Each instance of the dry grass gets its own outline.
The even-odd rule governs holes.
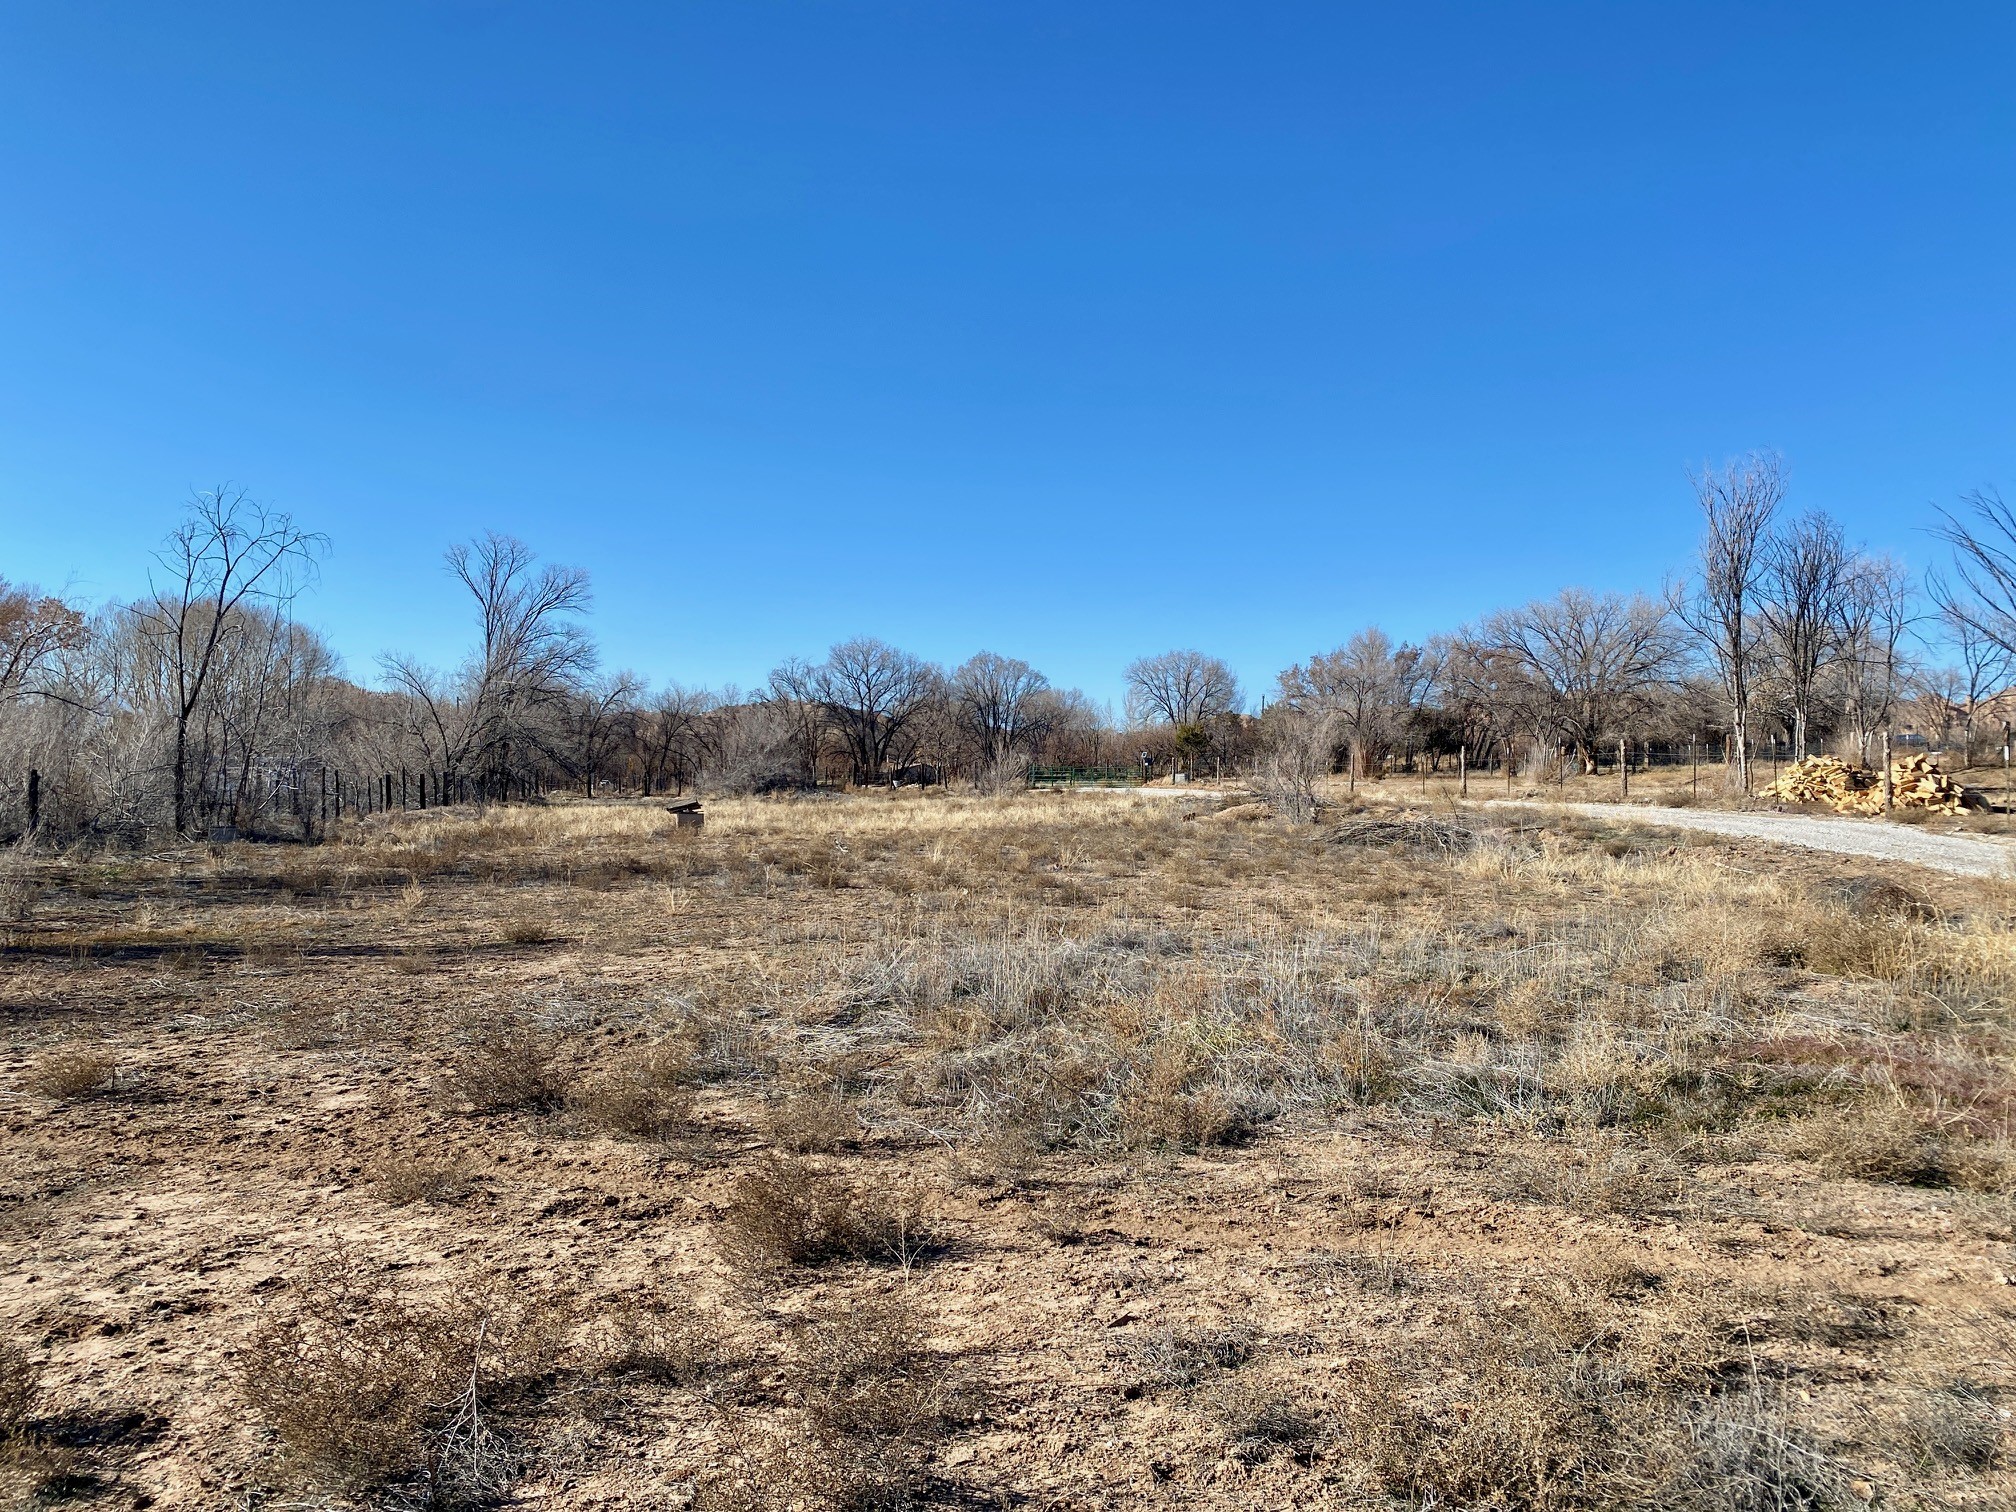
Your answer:
[[[8,1443],[24,1437],[28,1434],[41,1398],[42,1368],[24,1348],[10,1341],[0,1340],[0,1444]]]
[[[1105,794],[712,802],[705,831],[678,831],[654,805],[563,803],[374,820],[319,849],[33,859],[34,917],[8,928],[10,1123],[0,1147],[0,1316],[30,1320],[61,1400],[119,1401],[129,1348],[172,1365],[188,1403],[148,1453],[96,1449],[105,1479],[161,1498],[163,1466],[201,1464],[297,1496],[478,1500],[517,1478],[557,1503],[657,1506],[699,1483],[706,1503],[769,1509],[1009,1500],[1025,1505],[1790,1508],[1856,1504],[2001,1505],[2016,1499],[1998,1425],[2008,1398],[2009,1123],[2016,1110],[2016,889],[1927,878],[1551,815],[1367,800],[1330,825],[1190,821],[1191,800]],[[83,1044],[171,1095],[106,1104],[36,1086],[46,1047]],[[314,1232],[349,1234],[385,1262],[301,1270],[280,1246]],[[255,1435],[225,1396],[223,1350],[234,1350]],[[1002,1379],[984,1405],[955,1388],[961,1370]]]
[[[47,1053],[35,1063],[24,1079],[29,1090],[41,1096],[56,1099],[73,1099],[104,1094],[115,1090],[118,1084],[119,1064],[116,1056],[108,1052],[80,1047],[66,1047]]]
[[[465,1162],[388,1151],[373,1161],[364,1172],[365,1178],[375,1192],[385,1200],[396,1205],[419,1203],[435,1205],[452,1205],[466,1200],[477,1189],[473,1173]]]

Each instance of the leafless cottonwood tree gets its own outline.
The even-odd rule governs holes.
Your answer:
[[[929,704],[942,695],[943,679],[937,668],[915,656],[872,637],[861,637],[833,646],[824,662],[810,672],[810,691],[846,747],[855,784],[878,781],[894,755],[907,755],[906,742],[912,727]]]
[[[1438,655],[1406,643],[1397,645],[1377,626],[1358,632],[1344,646],[1287,669],[1278,679],[1279,700],[1293,709],[1326,714],[1324,728],[1347,745],[1353,776],[1362,775],[1405,732],[1433,687]]]
[[[1854,553],[1847,547],[1840,526],[1823,512],[1813,511],[1790,522],[1766,541],[1757,612],[1769,638],[1771,656],[1783,682],[1791,717],[1792,754],[1796,760],[1807,755],[1812,716],[1822,673],[1841,649],[1841,630],[1854,570]]]
[[[1242,701],[1236,677],[1223,661],[1194,650],[1176,650],[1138,659],[1125,668],[1128,717],[1141,723],[1164,722],[1174,726],[1202,726],[1214,718],[1237,711]]]
[[[659,693],[637,723],[643,788],[647,796],[670,787],[681,789],[696,778],[715,747],[715,731],[709,718],[721,703],[711,692],[672,684]]]
[[[554,565],[538,566],[532,549],[514,538],[491,532],[471,544],[454,546],[445,555],[450,571],[477,602],[481,636],[478,648],[455,674],[445,678],[413,659],[389,654],[382,663],[389,682],[409,696],[415,709],[414,733],[445,781],[506,766],[512,740],[538,736],[533,723],[550,715],[593,669],[597,653],[579,619],[591,605],[591,590],[585,571]]]
[[[189,729],[231,636],[244,626],[238,610],[254,606],[282,615],[299,585],[296,576],[310,573],[327,539],[297,526],[289,514],[267,508],[242,489],[224,484],[192,498],[186,519],[155,557],[162,577],[151,584],[150,596],[131,610],[137,626],[161,659],[167,675],[173,732],[171,765],[173,825],[178,833],[190,832]]]
[[[1645,598],[1568,589],[1553,599],[1490,615],[1483,625],[1486,643],[1506,657],[1539,696],[1536,717],[1579,757],[1584,771],[1594,771],[1597,742],[1605,736],[1623,733],[1627,724],[1644,713],[1654,689],[1670,674],[1679,652],[1667,612]]]
[[[598,780],[616,752],[636,739],[639,712],[637,705],[646,685],[636,674],[624,671],[594,679],[577,688],[566,702],[562,718],[574,766],[587,795],[592,796]]]
[[[949,690],[954,714],[963,734],[977,752],[984,776],[999,781],[1014,761],[1047,731],[1053,704],[1042,696],[1051,688],[1047,679],[1026,662],[982,650],[952,672]]]
[[[1705,469],[1692,478],[1705,520],[1696,581],[1673,596],[1676,615],[1702,642],[1722,682],[1729,710],[1731,751],[1737,787],[1747,792],[1750,786],[1749,743],[1751,693],[1757,653],[1760,589],[1769,532],[1785,491],[1783,462],[1773,453],[1758,452],[1726,464],[1721,470]]]
[[[1868,763],[1876,736],[1889,722],[1894,705],[1910,677],[1903,648],[1915,618],[1914,590],[1909,572],[1892,558],[1862,556],[1853,564],[1841,610],[1839,670],[1842,682],[1842,707],[1862,761]]]
[[[0,577],[0,704],[36,696],[57,696],[48,679],[61,655],[83,644],[89,631],[83,614],[61,598],[43,594],[28,585],[12,585]]]

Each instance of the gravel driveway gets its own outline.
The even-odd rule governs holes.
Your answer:
[[[1566,803],[1555,805],[1525,805],[1553,808],[1591,817],[1766,840],[1811,849],[1914,864],[1960,876],[2016,876],[2016,847],[1992,838],[1934,833],[1873,819],[1824,818],[1805,815],[1660,808],[1639,805]]]

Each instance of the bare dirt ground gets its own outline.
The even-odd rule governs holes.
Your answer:
[[[1648,834],[1644,815],[1360,811],[1314,830],[1143,800],[874,794],[827,802],[714,804],[700,833],[643,804],[419,814],[350,829],[338,844],[15,858],[0,891],[0,1485],[25,1502],[131,1507],[1587,1507],[2008,1507],[2016,1268],[2008,1140],[2015,894],[2008,885],[1710,835]]]

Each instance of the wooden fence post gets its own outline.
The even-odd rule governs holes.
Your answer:
[[[1892,811],[1894,796],[1894,786],[1892,768],[1892,734],[1887,728],[1883,735],[1883,778],[1882,782],[1883,806],[1885,813]]]
[[[1624,799],[1629,797],[1629,768],[1628,745],[1625,737],[1620,736],[1618,742],[1618,756],[1620,779],[1620,794]]]

